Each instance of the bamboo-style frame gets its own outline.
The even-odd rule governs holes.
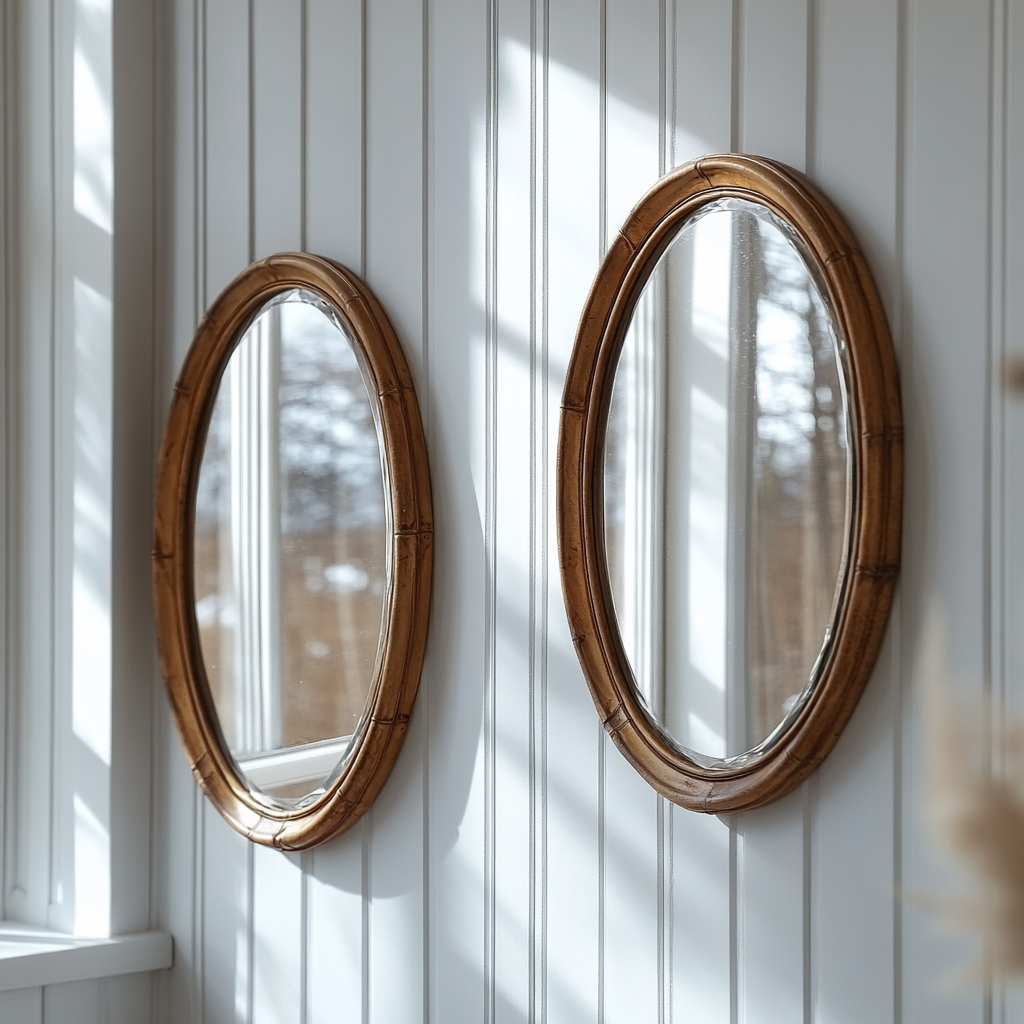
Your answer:
[[[601,719],[621,753],[658,792],[681,806],[707,813],[742,811],[777,800],[801,783],[826,758],[848,721],[873,668],[887,622],[900,560],[903,462],[902,421],[898,372],[884,313],[871,273],[848,226],[827,199],[804,176],[780,163],[746,155],[714,155],[683,165],[660,180],[638,203],[608,249],[582,313],[564,389],[558,451],[558,535],[561,576],[572,639]],[[638,694],[615,619],[603,535],[603,443],[614,372],[635,304],[655,264],[685,220],[709,202],[731,196],[764,205],[793,228],[811,253],[847,347],[854,438],[852,534],[844,596],[837,612],[832,642],[814,688],[784,732],[749,761],[702,767],[672,743],[653,720]]]
[[[201,788],[232,827],[256,843],[297,851],[323,843],[351,826],[368,809],[386,781],[401,748],[417,692],[427,637],[432,571],[432,505],[426,446],[413,380],[397,336],[387,316],[365,283],[349,270],[326,259],[301,253],[282,253],[248,266],[220,295],[204,317],[182,367],[174,393],[159,454],[156,491],[153,577],[160,662],[187,760]],[[362,724],[341,772],[316,800],[295,809],[277,806],[254,795],[239,774],[219,727],[204,668],[195,611],[193,560],[195,497],[206,434],[221,377],[239,340],[262,306],[277,294],[298,288],[310,291],[327,303],[351,332],[372,383],[384,449],[383,458],[390,552],[390,569],[382,619],[382,636]]]

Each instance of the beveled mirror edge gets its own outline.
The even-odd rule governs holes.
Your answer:
[[[885,632],[899,566],[902,518],[902,425],[898,372],[884,312],[869,269],[847,225],[823,194],[798,172],[776,162],[748,155],[711,155],[682,166],[660,180],[639,202],[608,249],[585,303],[567,373],[560,424],[557,482],[557,527],[562,585],[573,642],[601,719],[624,756],[655,789],[680,806],[711,813],[746,810],[778,799],[799,785],[827,756],[844,728],[871,673]],[[847,585],[830,650],[813,693],[787,732],[761,759],[737,769],[703,768],[670,746],[637,697],[614,617],[601,533],[600,440],[614,366],[632,309],[649,269],[680,222],[707,201],[730,195],[751,199],[772,208],[796,230],[816,259],[848,350],[855,422],[855,507]]]
[[[426,443],[412,377],[397,336],[381,304],[354,273],[325,258],[299,253],[280,253],[248,266],[216,299],[201,322],[175,385],[157,461],[154,527],[153,580],[160,664],[186,758],[203,791],[230,825],[255,843],[297,851],[321,844],[353,825],[378,796],[398,756],[416,697],[426,644],[431,594],[433,521]],[[195,491],[206,430],[220,378],[239,338],[258,309],[275,294],[302,287],[329,301],[350,329],[373,381],[383,437],[391,565],[379,651],[366,707],[369,711],[343,770],[321,797],[298,809],[276,808],[256,799],[239,775],[224,744],[208,694],[194,610],[192,543]]]

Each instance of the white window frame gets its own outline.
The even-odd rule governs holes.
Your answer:
[[[4,714],[0,760],[0,879],[0,991],[168,967],[171,937],[156,930],[151,897],[151,761],[155,665],[148,564],[154,425],[154,23],[153,0],[0,0],[0,192],[0,290],[3,378],[0,394],[0,510],[3,514],[0,705]]]

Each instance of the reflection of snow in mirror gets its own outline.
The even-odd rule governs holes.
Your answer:
[[[352,563],[330,565],[324,569],[324,576],[328,583],[339,593],[344,593],[366,589],[369,583],[369,575],[365,570]]]
[[[305,645],[306,651],[310,656],[317,659],[321,659],[327,656],[330,651],[329,645],[319,640],[308,640]]]
[[[214,593],[206,596],[196,603],[196,615],[198,624],[202,627],[217,625],[230,628],[235,626],[237,622],[237,613],[234,602],[228,594]]]

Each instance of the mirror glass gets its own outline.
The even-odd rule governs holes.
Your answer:
[[[207,678],[223,735],[250,788],[287,806],[318,794],[343,762],[359,729],[377,659],[388,570],[384,486],[379,430],[358,351],[341,319],[313,293],[298,289],[278,295],[262,306],[231,355],[217,392],[202,459],[196,497],[194,547],[195,608]]]
[[[732,767],[753,759],[777,740],[808,698],[829,648],[850,546],[853,473],[845,346],[805,245],[790,227],[763,205],[739,199],[720,199],[702,207],[679,227],[639,296],[615,371],[606,427],[603,476],[606,556],[617,625],[640,693],[651,715],[677,747],[704,766]]]

